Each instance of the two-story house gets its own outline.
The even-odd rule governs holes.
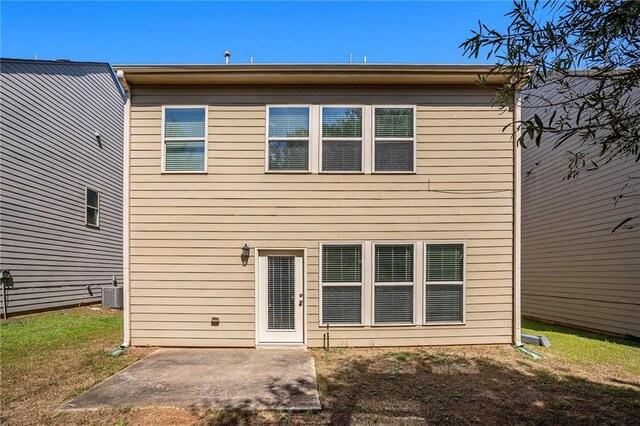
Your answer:
[[[64,60],[31,60],[2,58],[0,66],[0,268],[13,276],[13,286],[7,289],[4,285],[0,305],[2,314],[6,315],[93,303],[100,301],[101,286],[122,281],[122,239],[123,93],[109,64],[100,62],[80,62]]]
[[[371,346],[470,344],[507,344],[519,341],[519,154],[512,141],[511,130],[504,130],[518,114],[518,107],[506,111],[493,105],[494,88],[477,86],[478,75],[488,73],[489,66],[395,65],[136,65],[115,67],[128,96],[125,108],[124,259],[125,301],[125,345],[252,347],[275,345],[321,346],[328,329],[332,345]],[[502,76],[490,76],[489,85],[506,84]]]

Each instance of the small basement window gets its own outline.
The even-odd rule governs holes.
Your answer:
[[[465,265],[465,245],[461,243],[427,243],[425,247],[426,257],[425,272],[426,323],[462,323],[464,319],[464,287]]]
[[[206,107],[164,107],[163,155],[163,172],[175,173],[206,172]]]
[[[414,304],[414,244],[375,244],[374,263],[374,324],[412,324],[414,320],[413,308]]]
[[[268,107],[268,159],[267,170],[282,172],[309,172],[310,134],[310,107]]]
[[[321,262],[322,320],[322,324],[362,324],[362,244],[322,244]]]
[[[86,188],[86,197],[85,201],[86,209],[86,216],[85,221],[87,226],[95,227],[99,227],[100,211],[100,195],[98,191],[93,190],[89,188]]]

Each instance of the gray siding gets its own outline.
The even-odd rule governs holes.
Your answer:
[[[523,150],[522,185],[522,313],[529,317],[614,333],[640,336],[640,228],[612,230],[622,219],[639,214],[638,199],[623,200],[615,205],[613,198],[619,194],[629,175],[638,175],[639,165],[632,160],[612,162],[594,173],[581,175],[575,180],[564,180],[568,170],[566,152],[577,147],[577,140],[570,140],[557,149],[550,149],[554,141],[544,140],[541,148],[533,147]],[[533,114],[534,108],[523,109],[524,118]]]
[[[8,312],[12,313],[74,305],[98,301],[101,289],[93,287],[93,296],[87,291],[86,285],[96,286],[109,283],[113,274],[122,282],[122,162],[123,136],[123,97],[108,64],[52,61],[3,60],[1,64],[1,83],[2,87],[0,155],[0,261],[2,269],[10,269],[16,286],[8,292]],[[85,186],[100,192],[100,228],[96,229],[85,226]],[[99,144],[94,134],[97,130],[101,136]]]

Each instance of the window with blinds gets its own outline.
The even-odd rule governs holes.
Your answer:
[[[425,266],[425,279],[426,283],[425,296],[426,323],[464,322],[464,284],[465,250],[464,244],[458,243],[425,244],[426,261]]]
[[[415,149],[414,120],[414,109],[403,107],[375,107],[374,112],[374,172],[412,172],[414,168]]]
[[[86,211],[86,217],[85,219],[86,225],[93,227],[99,227],[100,194],[96,191],[88,188],[86,188],[86,195],[85,199]]]
[[[322,245],[322,265],[321,270],[322,292],[322,324],[360,324],[362,320],[362,244],[337,244],[335,245]]]
[[[268,107],[268,169],[276,171],[309,171],[309,142],[310,116],[308,107]]]
[[[322,107],[322,171],[345,171],[358,172],[362,171],[363,113],[363,107]]]
[[[414,244],[375,244],[374,253],[374,320],[375,324],[394,323],[413,323],[414,319],[413,301],[414,295]]]
[[[206,156],[206,127],[205,123],[206,107],[169,107],[164,109],[164,127],[163,131],[164,145],[164,163],[163,168],[165,172],[205,172]]]

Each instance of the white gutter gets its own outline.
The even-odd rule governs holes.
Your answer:
[[[131,341],[130,282],[130,263],[129,234],[130,230],[129,221],[129,206],[130,202],[129,198],[130,176],[130,127],[131,105],[131,97],[130,88],[126,80],[122,70],[117,70],[117,77],[125,92],[124,118],[123,139],[124,143],[123,152],[123,274],[124,324],[122,349],[130,346]]]
[[[521,149],[520,145],[516,143],[521,133],[520,127],[521,115],[521,96],[516,88],[514,92],[513,128],[514,140],[514,186],[513,227],[513,344],[518,347],[522,346],[521,337]]]

